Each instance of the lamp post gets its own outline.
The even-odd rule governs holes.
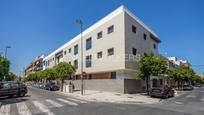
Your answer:
[[[81,19],[77,19],[76,22],[78,24],[80,24],[81,34],[81,95],[84,95],[84,86],[83,73],[83,23]]]
[[[6,46],[5,49],[5,59],[7,56],[7,49],[11,48],[11,46]]]
[[[7,49],[11,48],[11,46],[6,46],[5,49],[5,58],[7,58]],[[6,79],[5,74],[4,76],[4,82]]]

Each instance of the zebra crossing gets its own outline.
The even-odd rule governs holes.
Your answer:
[[[79,99],[67,98],[66,99],[60,98],[55,98],[57,99],[53,99],[37,100],[25,101],[14,103],[3,103],[1,107],[0,108],[0,115],[11,115],[11,106],[15,106],[17,110],[17,113],[14,115],[29,115],[45,113],[48,115],[54,115],[56,114],[51,111],[52,108],[60,108],[65,106],[74,107],[79,106],[77,105],[87,103],[86,101],[78,100]],[[35,110],[35,112],[32,111]]]

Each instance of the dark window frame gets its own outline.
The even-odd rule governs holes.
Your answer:
[[[133,55],[137,55],[137,49],[136,48],[132,48],[132,53]]]
[[[132,32],[136,34],[137,31],[137,27],[133,25],[132,26]]]
[[[109,48],[107,51],[108,56],[110,56],[114,55],[114,48]],[[111,52],[113,53],[110,53]]]
[[[75,69],[78,69],[78,60],[76,60],[78,59],[74,60],[74,65]]]
[[[67,53],[65,49],[64,54],[65,56]]]
[[[100,59],[104,56],[103,55],[102,51],[101,51],[97,53],[97,59]]]
[[[110,79],[116,79],[117,74],[115,73],[117,72],[111,72],[110,75]]]
[[[146,40],[147,38],[147,34],[144,33],[143,35],[143,39]]]
[[[90,38],[86,39],[86,50],[88,50],[92,48],[92,37],[88,37]]]
[[[103,31],[101,31],[97,33],[97,39],[99,39],[103,37]]]
[[[113,32],[114,32],[114,25],[112,25],[107,28],[107,33],[109,34]]]
[[[71,53],[71,48],[69,48],[69,53]]]
[[[157,46],[154,42],[153,47],[155,49],[157,49]]]
[[[78,44],[77,43],[74,47],[74,55],[77,55],[79,51],[78,52],[79,48]]]
[[[86,68],[92,67],[92,55],[88,55],[87,57],[86,55]]]

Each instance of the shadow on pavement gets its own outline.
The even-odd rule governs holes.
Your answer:
[[[22,102],[29,100],[23,97],[1,97],[0,100],[0,106],[6,104],[12,104]],[[30,95],[26,95],[25,97],[30,97]]]

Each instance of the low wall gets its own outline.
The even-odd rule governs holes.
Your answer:
[[[84,80],[85,84],[85,89],[90,90],[102,91],[113,92],[124,93],[124,80],[122,79],[94,79],[90,80]],[[75,90],[80,90],[81,88],[81,80],[76,80],[72,81],[72,79],[71,81],[74,85],[75,86]],[[70,80],[69,80],[64,81],[66,82],[67,85],[70,81]]]
[[[124,93],[140,93],[145,92],[145,88],[146,89],[144,85],[144,81],[143,80],[129,79],[124,79]]]

